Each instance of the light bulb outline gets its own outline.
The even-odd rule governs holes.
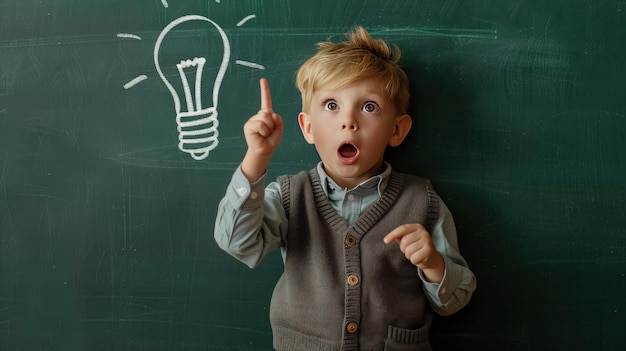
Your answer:
[[[201,160],[208,157],[209,152],[218,146],[218,132],[217,128],[219,124],[217,107],[219,98],[219,91],[230,61],[230,42],[224,30],[214,21],[204,16],[198,15],[186,15],[174,20],[163,29],[157,38],[154,49],[154,61],[157,72],[173,98],[179,135],[179,149],[190,154],[195,160]],[[177,69],[181,75],[187,106],[190,111],[183,112],[181,108],[181,98],[176,90],[164,74],[159,61],[159,56],[162,43],[166,37],[176,26],[189,21],[202,21],[210,23],[218,32],[222,40],[223,46],[223,53],[222,60],[213,84],[212,101],[212,106],[208,108],[201,108],[201,76],[205,61],[203,57],[183,60],[177,65]],[[189,93],[189,85],[181,69],[193,66],[197,67],[195,90],[196,107],[192,111],[193,100]],[[207,143],[211,144],[201,149],[202,153],[186,149],[186,145],[193,144]],[[200,120],[184,121],[184,117],[191,117],[200,114],[210,115]],[[200,124],[210,124],[210,127],[199,130],[187,130]],[[203,138],[196,138],[200,135],[205,136],[208,132],[210,136]]]
[[[177,113],[176,119],[178,127],[179,136],[178,137],[179,141],[178,148],[182,151],[190,154],[195,160],[201,160],[208,157],[208,152],[217,147],[218,139],[218,134],[217,127],[219,122],[214,114],[218,111],[213,106],[200,112],[194,111]],[[155,51],[160,51],[160,45],[166,34],[179,24],[192,20],[200,20],[211,24],[218,30],[224,39],[225,33],[216,28],[220,26],[208,18],[198,15],[191,15],[189,16],[184,16],[172,22],[161,32],[158,47]],[[148,75],[143,74],[138,76],[123,84],[123,89],[128,90],[149,79]],[[234,64],[254,69],[265,70],[264,66],[254,62],[238,59],[233,62]],[[117,34],[117,38],[141,41],[143,38],[136,34],[122,32]],[[257,17],[256,14],[250,14],[241,19],[235,26],[240,27]],[[204,147],[200,148],[196,147],[192,150],[187,150],[184,145],[195,146],[192,144],[201,144],[211,143],[212,147],[208,148]],[[195,100],[200,101],[196,105],[201,106],[201,99],[195,99],[189,95],[189,91],[187,89],[185,98],[188,106]],[[159,75],[161,81],[164,76],[163,71],[158,63],[158,53],[155,65],[160,72]],[[180,95],[179,97],[177,92],[173,99],[175,103],[179,108],[174,108],[180,111]],[[225,71],[230,63],[226,62],[222,62],[221,70]],[[188,72],[180,76],[183,80],[187,79]],[[204,150],[204,154],[196,155],[198,149]],[[167,0],[162,0],[164,7],[168,8]],[[198,118],[203,113],[210,116],[203,118]],[[169,92],[170,88],[171,84],[165,84]],[[226,50],[230,50],[230,45],[229,43]],[[198,87],[195,92],[202,91]],[[189,62],[194,63],[194,60],[186,60]],[[219,4],[221,0],[214,0]],[[221,82],[222,76],[218,84],[221,86]],[[189,84],[183,81],[182,84]],[[184,60],[180,61],[185,64]],[[203,139],[200,137],[208,137]]]

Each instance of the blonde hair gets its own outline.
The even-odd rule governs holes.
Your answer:
[[[367,78],[380,78],[385,85],[385,89],[391,102],[394,103],[399,113],[406,113],[410,98],[408,77],[399,65],[401,54],[400,50],[396,45],[391,46],[381,39],[373,39],[362,26],[357,26],[345,36],[349,40],[335,43],[329,40],[317,44],[318,52],[304,63],[297,72],[296,84],[302,95],[302,107],[305,112],[309,111],[312,94],[322,87],[333,90],[343,88]]]

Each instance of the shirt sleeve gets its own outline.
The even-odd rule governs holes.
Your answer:
[[[418,269],[418,273],[423,283],[424,290],[429,300],[431,305],[438,314],[443,315],[450,315],[462,309],[470,300],[474,290],[476,289],[476,279],[472,271],[470,270],[466,261],[461,255],[459,250],[456,230],[451,213],[440,198],[440,215],[431,233],[431,238],[436,249],[442,254],[445,264],[444,276],[441,283],[431,283],[427,281],[422,271]]]
[[[287,221],[281,199],[280,188],[277,182],[272,182],[265,188],[265,175],[255,182],[251,184],[242,172],[239,166],[232,177],[225,194],[220,202],[215,224],[214,237],[219,247],[251,268],[258,266],[264,257],[270,252],[283,246],[287,228]]]

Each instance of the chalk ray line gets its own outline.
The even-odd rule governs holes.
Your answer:
[[[247,22],[251,20],[256,18],[256,15],[254,14],[250,14],[252,15],[249,15],[244,18],[235,25],[238,27],[240,27]]]
[[[139,36],[133,34],[125,33],[120,33],[116,35],[118,36],[116,37],[121,38],[127,38],[132,39],[141,40],[143,39]]]
[[[146,75],[141,75],[137,77],[128,82],[129,83],[124,84],[124,89],[129,89],[140,83],[148,78]]]
[[[252,68],[263,70],[265,69],[265,67],[259,64],[247,61],[240,60],[236,60],[235,62],[236,64]]]

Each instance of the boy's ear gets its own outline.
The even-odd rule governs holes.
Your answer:
[[[412,124],[412,119],[407,113],[396,118],[394,131],[390,139],[389,144],[392,147],[396,147],[400,145],[408,134],[411,128]]]
[[[305,140],[310,144],[314,144],[314,140],[313,136],[311,123],[309,115],[303,112],[300,112],[298,116],[298,122]]]

